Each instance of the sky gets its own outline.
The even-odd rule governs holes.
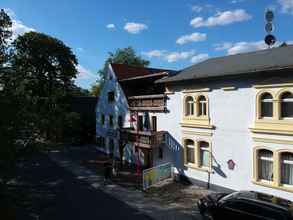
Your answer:
[[[61,40],[74,51],[79,61],[77,68],[79,73],[75,81],[77,85],[87,89],[100,78],[96,72],[102,68],[109,52],[113,52],[118,48],[133,47],[138,54],[151,62],[150,67],[166,68],[179,70],[209,58],[258,50],[267,48],[263,40],[266,35],[264,28],[265,24],[264,13],[269,8],[275,12],[274,27],[273,33],[278,40],[277,45],[283,42],[293,43],[293,0],[151,0],[12,0],[1,0],[0,7],[5,9],[12,18],[14,37],[29,31],[36,31],[48,34]]]

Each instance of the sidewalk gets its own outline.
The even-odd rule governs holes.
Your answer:
[[[76,176],[76,178],[84,181],[92,186],[93,188],[101,190],[119,200],[124,202],[132,207],[137,209],[141,212],[146,214],[152,218],[156,220],[182,220],[201,219],[201,217],[196,209],[196,204],[194,204],[194,210],[190,213],[185,213],[181,210],[177,208],[163,206],[159,200],[155,198],[146,197],[142,191],[127,188],[114,184],[103,185],[103,176],[98,175],[94,172],[80,165],[74,161],[70,159],[60,152],[49,152],[49,158],[61,167],[62,167]]]

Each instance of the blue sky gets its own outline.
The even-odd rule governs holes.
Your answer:
[[[16,35],[30,30],[34,30],[48,34],[58,38],[71,47],[80,62],[78,68],[80,73],[75,83],[87,89],[98,77],[97,73],[102,67],[109,52],[119,48],[132,46],[138,54],[151,61],[151,66],[165,68],[180,69],[201,61],[207,58],[256,50],[265,48],[263,41],[265,35],[264,26],[264,10],[269,7],[275,10],[275,29],[274,34],[280,42],[286,41],[290,43],[293,42],[293,32],[292,28],[293,18],[293,0],[190,0],[84,0],[1,0],[0,7],[7,9],[14,21],[13,29]]]

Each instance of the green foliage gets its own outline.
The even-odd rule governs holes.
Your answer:
[[[96,96],[96,97],[100,95],[101,87],[100,83],[95,83],[97,84],[94,84],[91,86],[90,93],[92,96]]]
[[[78,61],[70,48],[63,44],[60,40],[41,33],[29,32],[19,37],[13,42],[14,48],[14,52],[11,61],[13,72],[8,75],[5,87],[12,94],[21,98],[22,104],[22,111],[26,120],[26,130],[31,132],[29,137],[37,133],[40,137],[53,142],[59,140],[62,136],[63,120],[66,114],[69,110],[69,102],[73,92],[73,79],[77,74],[76,66]]]
[[[8,56],[7,50],[8,44],[8,40],[11,38],[12,34],[11,30],[12,22],[10,18],[6,12],[2,9],[1,8],[0,15],[0,66],[1,68],[3,64],[7,62]]]
[[[126,47],[128,48],[117,49],[114,53],[110,52],[109,55],[109,56],[105,62],[103,69],[99,71],[99,73],[101,76],[102,81],[103,81],[107,70],[110,63],[116,63],[120,64],[127,63],[130,65],[141,67],[147,67],[150,63],[149,61],[145,60],[141,57],[137,55],[136,54],[135,50],[131,47]]]

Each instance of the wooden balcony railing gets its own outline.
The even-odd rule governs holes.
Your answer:
[[[154,148],[159,146],[164,143],[164,139],[165,131],[160,131],[156,132],[150,131],[138,131],[132,130],[128,128],[122,128],[124,129],[120,129],[120,139],[125,143],[132,143],[139,147],[146,148]]]
[[[150,95],[134,96],[128,97],[128,102],[130,110],[135,111],[165,111],[166,109],[166,98],[167,96],[163,94],[160,94],[156,95]]]

